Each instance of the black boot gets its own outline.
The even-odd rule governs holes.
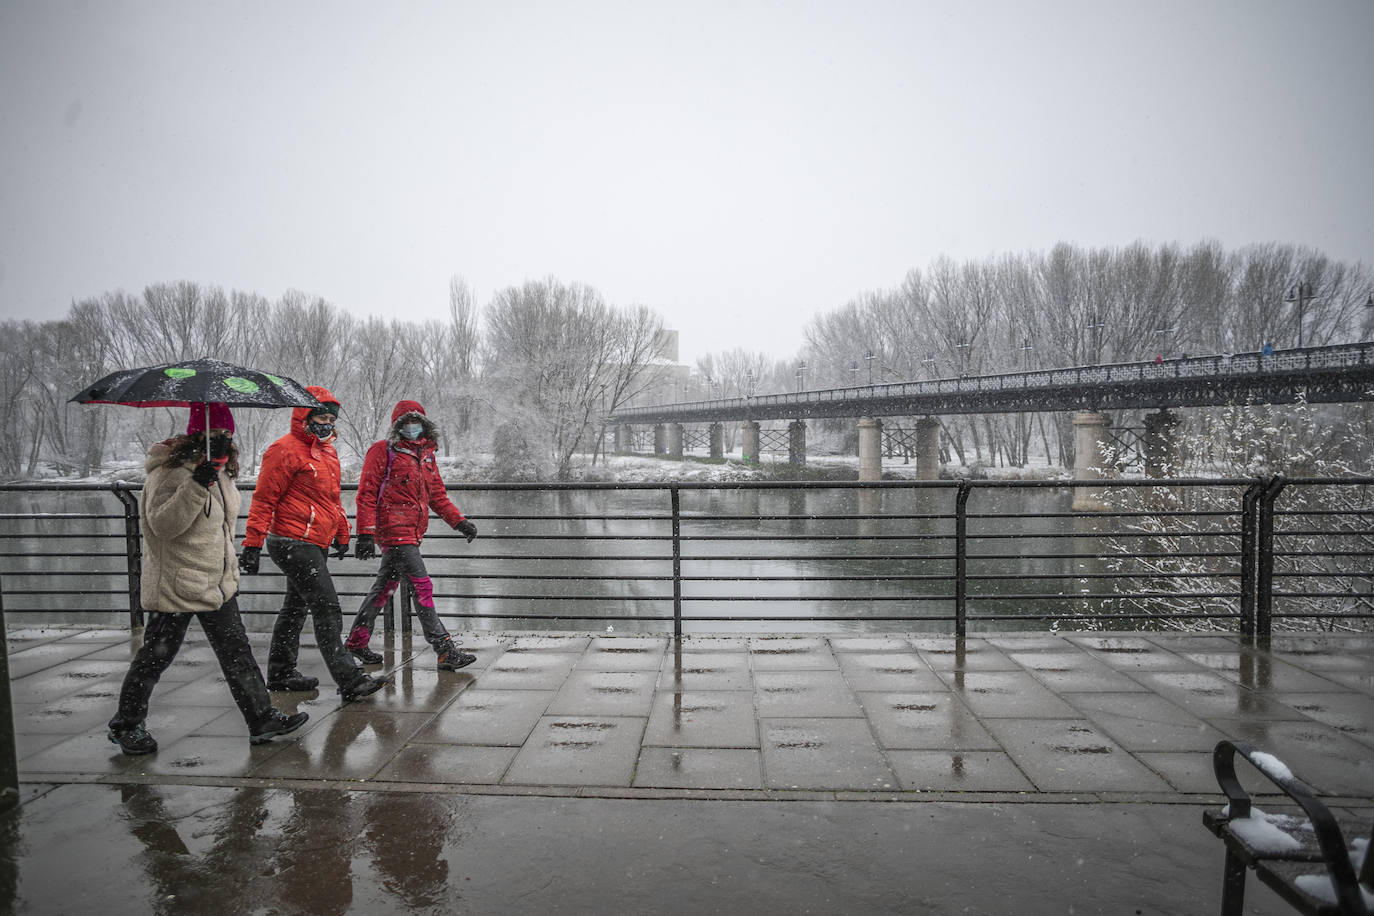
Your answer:
[[[126,728],[118,728],[111,725],[108,732],[108,737],[111,742],[119,745],[124,754],[132,756],[144,755],[156,752],[158,748],[157,742],[146,730],[144,724],[140,723],[132,727]]]
[[[389,678],[384,676],[376,678],[366,674],[362,674],[345,686],[339,686],[338,691],[344,701],[348,702],[368,696],[376,692],[386,685]]]
[[[268,689],[272,691],[308,691],[316,689],[319,683],[318,678],[305,675],[296,669],[292,669],[284,674],[271,676],[267,682]]]
[[[469,653],[462,652],[450,641],[439,648],[437,666],[439,670],[456,671],[476,661],[476,656]]]
[[[288,734],[296,730],[308,720],[309,716],[304,712],[288,715],[274,709],[264,721],[250,730],[250,743],[256,745],[269,742],[275,737]]]

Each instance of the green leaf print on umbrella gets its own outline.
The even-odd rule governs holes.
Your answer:
[[[120,370],[105,376],[76,395],[72,400],[79,403],[117,404],[152,407],[186,406],[220,401],[231,407],[319,407],[319,402],[302,386],[290,378],[210,358],[200,358],[168,364]]]
[[[260,386],[256,383],[248,379],[234,376],[223,378],[223,384],[235,391],[240,393],[249,394],[258,391]]]

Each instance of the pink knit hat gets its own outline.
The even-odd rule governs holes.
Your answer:
[[[226,429],[232,434],[235,429],[234,420],[229,408],[225,403],[213,402],[207,405],[203,404],[191,404],[186,432],[188,436],[203,432],[207,429]]]

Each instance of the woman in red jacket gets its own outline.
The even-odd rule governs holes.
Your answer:
[[[430,508],[471,542],[478,530],[449,499],[435,461],[437,430],[417,401],[401,400],[393,411],[391,428],[386,439],[373,444],[365,457],[357,495],[358,559],[371,559],[380,544],[382,560],[378,575],[353,622],[346,645],[355,657],[368,664],[381,664],[383,656],[367,647],[376,616],[398,587],[402,576],[407,577],[417,597],[418,614],[425,638],[437,653],[440,670],[457,670],[475,661],[475,655],[458,651],[435,610],[432,585],[419,548],[427,529]]]
[[[338,559],[348,554],[349,524],[340,500],[340,465],[334,446],[334,422],[340,409],[337,399],[324,387],[310,386],[306,389],[322,404],[322,408],[295,408],[290,432],[269,446],[264,454],[246,526],[239,569],[250,575],[258,573],[262,544],[287,578],[287,592],[273,631],[268,660],[267,686],[271,690],[302,691],[315,689],[319,680],[297,671],[300,635],[307,613],[312,617],[316,642],[345,702],[369,695],[385,685],[385,678],[372,678],[358,668],[343,646],[340,631],[341,607],[326,565],[331,544]]]

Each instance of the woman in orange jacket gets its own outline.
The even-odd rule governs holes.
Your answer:
[[[419,606],[418,615],[425,638],[438,655],[437,668],[454,671],[476,661],[476,656],[458,650],[435,610],[432,583],[419,550],[427,529],[430,509],[470,541],[477,535],[477,528],[450,500],[435,461],[437,430],[419,402],[402,399],[393,410],[391,428],[386,439],[374,443],[366,455],[357,493],[358,559],[371,559],[380,545],[383,559],[376,579],[353,622],[346,645],[355,657],[367,664],[382,664],[383,656],[367,647],[376,616],[406,576],[413,589]]]
[[[300,691],[317,688],[319,680],[297,671],[300,635],[307,612],[312,618],[316,640],[332,678],[346,702],[372,694],[385,685],[386,678],[372,678],[358,668],[341,643],[341,606],[326,565],[331,544],[340,559],[348,555],[349,524],[340,499],[340,463],[332,443],[336,437],[334,423],[340,408],[338,401],[326,388],[308,385],[307,389],[323,407],[294,409],[291,431],[266,449],[252,499],[240,561],[241,571],[250,575],[258,573],[261,548],[265,541],[270,556],[287,578],[287,593],[275,624],[269,652],[267,682],[269,690]]]

